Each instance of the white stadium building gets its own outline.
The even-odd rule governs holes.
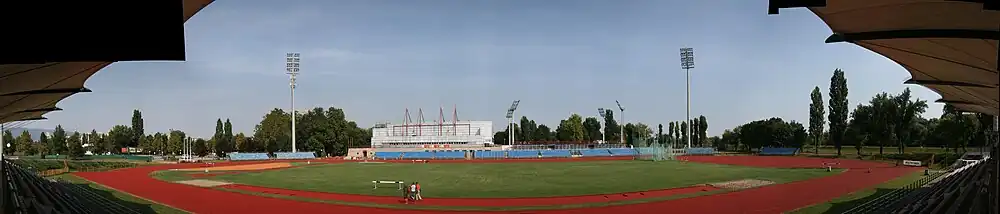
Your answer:
[[[493,121],[457,121],[457,110],[452,121],[444,121],[443,112],[438,121],[430,122],[423,122],[422,110],[417,123],[409,119],[408,109],[402,124],[382,123],[376,124],[372,130],[371,148],[382,151],[396,150],[400,151],[415,150],[452,150],[475,149],[493,146]]]

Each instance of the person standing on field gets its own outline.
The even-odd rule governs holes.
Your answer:
[[[416,181],[409,186],[409,190],[410,194],[409,196],[414,202],[416,201],[417,191]]]
[[[420,201],[418,200],[422,200],[421,191],[420,187],[419,182],[415,182],[415,191],[416,189],[415,196],[415,200]]]

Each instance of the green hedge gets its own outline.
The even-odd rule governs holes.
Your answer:
[[[123,168],[135,167],[138,164],[126,162],[110,162],[88,161],[70,161],[65,164],[67,165],[71,171],[102,171]],[[56,169],[60,169],[64,167],[63,160],[14,159],[16,160],[10,160],[21,167],[29,168],[33,171],[42,171]]]
[[[149,156],[125,155],[85,155],[87,156],[71,158],[74,160],[123,160],[136,161],[151,162],[153,157]],[[43,156],[23,156],[26,158],[57,159],[67,159],[67,155],[47,155]]]

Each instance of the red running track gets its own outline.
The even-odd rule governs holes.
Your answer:
[[[612,194],[590,195],[558,197],[495,198],[425,198],[414,205],[455,206],[497,207],[502,206],[533,206],[560,205],[607,202],[668,196],[701,192],[706,191],[720,190],[720,188],[709,186],[694,186],[688,187],[636,192]],[[383,204],[402,204],[406,202],[399,197],[377,196],[307,191],[283,189],[237,184],[221,186],[222,188],[253,192],[291,196],[316,199],[355,202],[365,202]]]
[[[876,185],[919,169],[915,168],[891,167],[887,164],[848,160],[838,160],[810,158],[742,156],[714,156],[710,157],[688,157],[683,159],[690,161],[757,166],[788,167],[804,167],[821,165],[826,162],[839,161],[838,168],[843,167],[851,168],[846,172],[821,178],[714,195],[640,204],[561,210],[497,212],[463,212],[466,213],[484,213],[595,214],[614,213],[619,214],[634,213],[638,214],[651,213],[779,213],[830,200],[839,196]],[[197,213],[370,213],[377,214],[400,213],[456,213],[459,211],[430,211],[386,209],[306,202],[256,196],[179,184],[156,180],[148,175],[152,171],[197,166],[192,164],[154,166],[125,169],[107,172],[76,173],[77,175],[98,183],[145,198]],[[485,199],[489,200],[510,200],[508,199]]]

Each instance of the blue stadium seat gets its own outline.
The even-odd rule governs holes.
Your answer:
[[[232,161],[257,160],[268,160],[269,158],[268,154],[266,153],[228,153],[227,155],[230,159]]]
[[[571,155],[570,150],[560,149],[562,150],[541,150],[539,154],[543,157],[571,157]]]
[[[606,149],[585,149],[581,150],[578,150],[582,156],[587,157],[594,157],[611,156],[611,153]]]
[[[538,158],[539,152],[536,150],[509,150],[511,151],[507,151],[507,158]]]
[[[465,157],[465,152],[459,151],[436,151],[438,152],[434,152],[435,159],[464,159]]]
[[[375,155],[377,159],[387,160],[388,159],[400,159],[402,152],[375,152]]]
[[[761,153],[760,151],[759,155],[764,155],[783,156],[791,156],[795,155],[798,150],[798,148],[761,148]]]
[[[614,148],[612,149],[608,149],[612,156],[633,156],[637,154],[636,150],[627,148]]]
[[[430,159],[434,158],[434,153],[432,152],[403,152],[402,159]]]
[[[687,154],[685,155],[715,155],[716,153],[715,149],[713,148],[687,148],[685,153]]]
[[[500,159],[504,158],[504,151],[476,151],[474,154],[474,158],[479,159]]]
[[[273,154],[275,154],[275,158],[278,159],[284,160],[303,159],[312,159],[316,158],[316,157],[314,152],[277,152]]]

